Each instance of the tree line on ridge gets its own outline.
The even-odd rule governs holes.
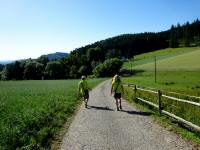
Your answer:
[[[78,78],[82,75],[93,75],[97,77],[102,77],[111,76],[120,70],[124,60],[132,58],[136,55],[152,51],[171,47],[172,48],[181,47],[200,46],[200,21],[197,19],[191,23],[188,22],[182,25],[178,24],[176,25],[172,25],[170,29],[165,31],[155,33],[153,32],[149,32],[133,34],[125,34],[103,40],[78,48],[74,50],[67,56],[60,59],[51,61],[44,55],[36,59],[29,59],[17,61],[6,65],[0,65],[0,76],[1,80],[29,80],[52,79],[65,79]]]

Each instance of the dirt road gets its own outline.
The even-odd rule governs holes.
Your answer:
[[[151,118],[149,113],[142,112],[138,110],[123,100],[122,104],[123,110],[117,112],[114,98],[110,94],[110,81],[105,81],[93,90],[90,94],[89,108],[87,109],[82,105],[77,115],[71,125],[68,131],[63,139],[61,146],[61,150],[188,150],[192,149],[192,146],[188,144],[180,137],[157,124],[153,122]]]

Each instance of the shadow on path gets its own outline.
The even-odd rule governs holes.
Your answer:
[[[108,106],[104,107],[94,106],[90,105],[89,104],[87,108],[89,109],[93,109],[102,110],[114,111],[114,110],[109,108]]]
[[[122,110],[120,111],[125,112],[129,114],[136,115],[149,116],[153,114],[149,112],[133,111],[130,111]]]

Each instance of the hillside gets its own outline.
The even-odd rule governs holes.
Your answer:
[[[179,70],[190,71],[194,71],[199,70],[200,72],[200,49],[195,51],[185,53],[180,55],[160,60],[159,59],[156,63],[157,65],[157,69],[161,71],[175,71]],[[154,70],[154,62],[153,62],[142,65],[136,66],[135,69],[150,70]]]
[[[160,71],[176,71],[180,70],[189,71],[193,71],[200,70],[200,59],[198,59],[200,56],[200,49],[199,47],[195,47],[193,48],[181,48],[169,49],[165,49],[157,51],[139,55],[135,56],[133,60],[125,63],[123,67],[124,68],[128,69],[132,69],[148,71],[153,71],[154,69],[155,64],[154,61],[154,56],[156,56],[157,62],[156,60],[157,68]]]
[[[185,24],[181,25],[180,24],[176,26],[174,25],[169,29],[164,31],[158,32],[148,32],[132,34],[124,34],[113,37],[98,41],[92,44],[87,45],[76,49],[71,53],[73,54],[84,55],[86,54],[88,49],[98,47],[101,49],[102,54],[106,57],[112,55],[111,57],[122,57],[131,58],[136,55],[153,51],[166,48],[176,48],[180,46],[181,47],[200,46],[200,21],[197,19],[191,23],[187,22]]]
[[[183,46],[187,47],[200,45],[200,22],[198,19],[191,23],[188,22],[182,25],[176,26],[168,30],[160,32],[148,32],[133,34],[125,34],[117,36],[96,42],[76,49],[69,54],[56,52],[56,53],[45,55],[49,58],[50,62],[45,58],[40,57],[35,60],[31,60],[24,62],[23,61],[15,63],[6,68],[7,70],[2,72],[2,77],[7,80],[14,79],[24,79],[25,76],[24,73],[28,73],[29,79],[33,79],[31,71],[38,73],[39,72],[37,79],[41,79],[44,75],[46,79],[59,79],[80,78],[81,74],[91,75],[95,72],[102,72],[102,63],[106,62],[113,58],[117,58],[126,60],[127,59],[137,58],[136,55],[147,53],[162,49],[163,49],[163,55],[159,56],[158,60],[166,58],[177,55],[179,56],[178,49],[172,49],[171,53],[165,55],[165,51],[167,51],[169,47],[173,48],[176,47]],[[136,65],[152,62],[152,57],[149,57],[149,59],[142,60],[138,60],[133,62],[129,62],[124,64],[125,68],[132,68]],[[108,74],[103,72],[103,76],[111,76]],[[180,48],[181,53],[184,51]],[[119,72],[118,71],[119,68],[114,71]],[[66,59],[59,59],[64,57]],[[17,75],[21,77],[16,78]],[[175,30],[177,34],[174,34]],[[30,69],[26,68],[30,66]],[[41,68],[39,69],[38,64]],[[12,76],[15,74],[16,76]]]
[[[133,83],[144,86],[156,88],[163,89],[180,93],[184,93],[189,95],[193,95],[200,96],[200,84],[199,80],[200,72],[200,47],[192,47],[188,48],[183,48],[165,49],[149,53],[139,55],[135,56],[133,60],[124,63],[123,68],[126,69],[132,69],[140,72],[131,77],[125,79],[125,82],[129,83]],[[156,65],[157,71],[156,75],[157,79],[155,84],[155,73],[154,71],[155,67],[154,60],[154,56],[158,57],[157,58]]]
[[[54,53],[51,53],[43,56],[47,56],[49,60],[56,60],[60,59],[69,55],[68,53],[58,52]]]

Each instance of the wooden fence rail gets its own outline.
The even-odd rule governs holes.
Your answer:
[[[183,123],[191,127],[199,132],[200,132],[200,128],[199,126],[192,123],[186,120],[171,113],[164,110],[163,109],[161,106],[162,100],[161,101],[162,97],[163,97],[177,101],[190,104],[196,106],[200,107],[200,103],[190,101],[182,99],[177,98],[170,96],[162,94],[163,93],[159,90],[155,91],[155,89],[153,90],[146,89],[133,84],[129,85],[125,84],[124,86],[131,87],[134,91],[134,99],[136,99],[148,104],[149,105],[150,105],[158,109],[159,112],[169,116],[173,118],[178,120],[178,121]],[[137,90],[139,90],[147,92],[153,93],[158,95],[158,105],[152,102],[148,101],[136,96]],[[153,89],[152,87],[151,89]],[[192,97],[191,95],[190,97]]]

